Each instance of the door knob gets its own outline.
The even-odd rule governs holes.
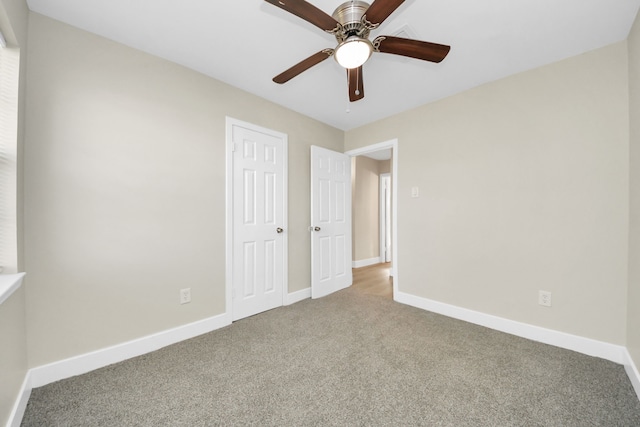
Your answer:
[[[314,231],[319,232],[317,231],[321,231],[321,228],[316,226],[315,228],[314,226]]]
[[[277,233],[282,233],[284,230],[281,228],[279,227],[276,229]]]

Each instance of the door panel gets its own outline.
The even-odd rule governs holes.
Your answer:
[[[255,242],[244,242],[244,256],[242,263],[244,270],[242,278],[243,280],[243,292],[242,296],[245,298],[255,296],[256,267],[256,246]]]
[[[276,265],[276,240],[269,240],[265,242],[265,293],[271,293],[275,291],[275,285],[277,281],[275,274],[277,270]]]
[[[276,219],[276,176],[274,173],[268,172],[265,175],[265,203],[264,207],[265,211],[265,223],[268,224],[275,225]]]
[[[311,146],[311,183],[312,241],[312,298],[318,298],[349,286],[352,282],[351,259],[351,159],[346,155],[319,147]]]

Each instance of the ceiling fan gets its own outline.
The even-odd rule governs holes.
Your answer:
[[[439,63],[447,56],[451,46],[391,36],[378,36],[372,42],[368,38],[371,30],[375,29],[394,11],[402,4],[405,0],[374,0],[371,5],[363,1],[348,1],[337,7],[331,16],[304,0],[265,0],[265,1],[299,17],[335,36],[338,44],[336,48],[325,49],[307,58],[273,78],[274,83],[282,84],[333,55],[337,62],[347,70],[349,98],[352,103],[364,97],[362,66],[369,58],[374,51],[398,55]]]

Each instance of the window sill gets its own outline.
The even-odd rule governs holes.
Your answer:
[[[16,274],[0,274],[0,305],[11,296],[12,293],[19,288],[22,282],[25,273],[20,273]]]

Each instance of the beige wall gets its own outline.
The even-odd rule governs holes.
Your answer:
[[[0,425],[6,424],[12,409],[19,396],[19,392],[27,372],[26,307],[24,286],[12,294],[0,307],[0,340],[2,344],[0,352]],[[0,0],[0,27],[6,39],[12,55],[19,55],[20,48],[24,51],[27,41],[28,12],[25,1],[21,0]],[[21,55],[22,63],[20,70],[20,83],[18,113],[24,112],[24,77],[26,73],[25,62],[25,55]],[[20,161],[22,152],[23,123],[22,114],[18,114],[18,125],[14,130],[14,134],[17,139],[17,147],[18,161]],[[21,165],[17,163],[17,198],[13,207],[17,212],[16,216],[19,222],[21,215],[21,182],[20,177]],[[12,265],[5,272],[15,271],[21,262],[19,250],[12,253]],[[14,232],[20,246],[22,237],[19,229],[21,222],[17,223],[18,230]]]
[[[352,231],[353,261],[368,260],[375,257],[379,257],[379,168],[379,161],[363,156],[357,156],[355,160],[355,170],[354,189],[352,199],[353,220]]]
[[[398,282],[400,291],[501,317],[622,345],[626,340],[628,201],[628,116],[627,51],[625,42],[513,76],[346,133],[344,149],[349,150],[398,137]],[[537,304],[540,289],[552,292],[553,308],[545,308]],[[410,198],[411,186],[419,186],[420,198]]]
[[[353,201],[352,212],[352,260],[357,261],[367,260],[380,256],[379,237],[379,175],[385,173],[390,173],[390,160],[379,161],[363,156],[353,158],[352,166],[353,170],[352,177],[352,197]]]
[[[378,160],[379,169],[379,173],[382,174],[387,173],[391,173],[391,160],[380,160],[379,162]]]
[[[628,316],[627,347],[634,361],[636,367],[640,367],[640,311],[640,17],[637,17],[628,40],[629,61],[630,127],[630,220],[629,271]]]
[[[309,186],[309,153],[311,144],[342,151],[343,132],[197,73],[36,14],[31,14],[29,32],[27,122],[25,161],[25,255],[29,281],[27,289],[29,364],[35,366],[91,351],[223,313],[225,307],[225,116],[229,116],[289,134],[289,292],[310,286]],[[179,305],[179,288],[191,287],[192,303]]]

